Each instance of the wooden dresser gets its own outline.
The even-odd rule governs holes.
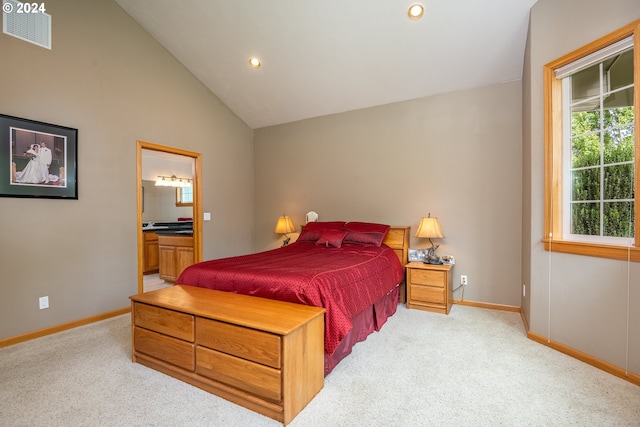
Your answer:
[[[132,361],[143,364],[286,424],[290,422],[324,386],[324,309],[320,308],[188,286],[181,285],[132,296]]]

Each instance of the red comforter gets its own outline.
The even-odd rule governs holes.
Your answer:
[[[254,254],[202,262],[191,266],[183,271],[176,283],[263,297],[325,308],[325,350],[330,356],[352,328],[351,318],[376,302],[403,280],[403,269],[394,251],[384,244],[380,247],[344,243],[341,248],[330,248],[316,245],[312,242],[296,242],[285,247]]]

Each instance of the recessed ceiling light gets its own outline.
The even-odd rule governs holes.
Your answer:
[[[257,69],[261,67],[261,62],[259,58],[256,57],[252,57],[249,59],[249,63],[252,68]]]
[[[418,3],[414,3],[409,7],[408,12],[408,16],[412,19],[416,20],[421,18],[423,16],[424,12],[424,6]]]

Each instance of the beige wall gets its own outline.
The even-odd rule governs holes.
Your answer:
[[[523,154],[522,165],[522,260],[521,281],[523,288],[521,291],[521,312],[528,322],[530,318],[530,311],[531,291],[530,287],[531,267],[531,240],[532,236],[531,229],[531,186],[531,162],[529,161],[531,157],[531,139],[525,130],[531,130],[531,69],[530,62],[531,58],[530,37],[530,24],[527,38],[524,58],[522,88],[522,109],[523,143],[522,150]]]
[[[519,306],[521,229],[521,82],[517,81],[488,87],[446,94],[255,130],[255,200],[256,250],[278,247],[281,238],[272,233],[277,217],[285,211],[298,227],[303,223],[306,211],[315,210],[322,220],[359,220],[411,226],[413,237],[421,216],[438,216],[447,238],[438,240],[438,254],[453,254],[456,259],[454,274],[457,284],[460,273],[468,275],[470,285],[465,289],[464,299]],[[412,238],[412,247],[425,248],[429,242]]]
[[[47,10],[52,16],[52,50],[44,49],[0,33],[0,49],[3,63],[0,82],[0,113],[77,128],[78,134],[79,200],[49,200],[0,198],[0,272],[0,339],[129,306],[128,296],[137,292],[136,190],[136,139],[202,153],[203,169],[203,211],[212,213],[212,221],[203,223],[203,255],[205,259],[250,252],[253,246],[253,132],[218,99],[214,96],[113,1],[66,0],[47,2]],[[38,297],[49,295],[51,308],[38,310]]]
[[[530,289],[530,295],[523,299],[523,307],[532,331],[635,373],[640,372],[640,264],[563,254],[546,252],[540,242],[543,236],[544,170],[543,84],[542,75],[543,65],[587,44],[627,24],[640,17],[640,3],[636,0],[614,0],[605,2],[574,0],[538,0],[532,9],[523,83],[525,121],[524,126],[524,207],[527,211],[522,215],[529,223],[524,227],[523,268],[523,281]]]

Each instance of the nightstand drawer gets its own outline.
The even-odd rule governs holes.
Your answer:
[[[445,294],[441,288],[429,286],[425,286],[410,284],[410,293],[412,302],[421,303],[426,303],[445,304]]]
[[[412,269],[410,273],[410,282],[413,284],[419,284],[423,285],[436,286],[441,288],[445,286],[445,272],[443,271],[422,270],[418,269]]]

